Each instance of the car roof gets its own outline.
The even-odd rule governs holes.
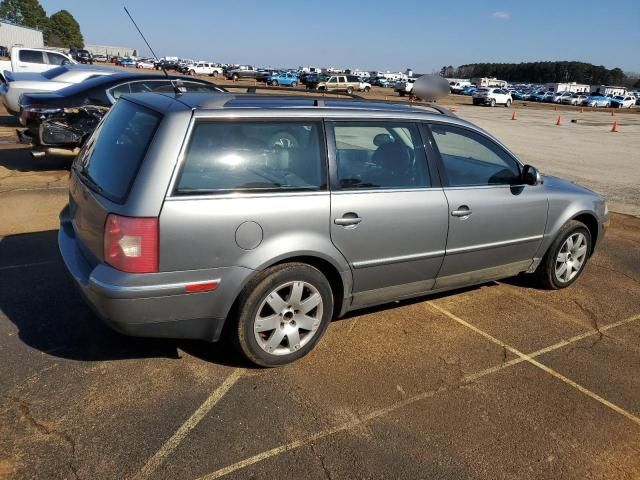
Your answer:
[[[73,94],[82,91],[101,86],[107,88],[111,85],[116,85],[131,80],[181,80],[198,83],[213,84],[204,80],[192,77],[171,75],[167,76],[161,74],[147,73],[123,72],[125,73],[117,73],[110,75],[104,75],[88,79],[80,83],[72,85],[56,92],[61,95]]]

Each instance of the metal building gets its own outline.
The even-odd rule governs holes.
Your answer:
[[[124,57],[137,56],[137,50],[133,48],[127,47],[110,46],[102,45],[91,45],[87,44],[89,45],[85,45],[85,49],[89,51],[93,55],[100,54],[105,55],[108,57]]]
[[[32,48],[44,48],[43,34],[42,31],[33,28],[17,25],[8,21],[0,19],[0,47],[5,47],[10,50],[13,46],[20,46]]]

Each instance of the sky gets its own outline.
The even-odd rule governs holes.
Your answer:
[[[173,56],[226,63],[239,63],[278,67],[316,66],[374,70],[403,70],[410,68],[419,73],[433,73],[443,66],[482,62],[516,62],[558,60],[576,60],[640,73],[640,0],[619,0],[609,3],[591,0],[537,1],[507,0],[438,0],[315,0],[279,1],[259,0],[126,0],[122,2],[110,0],[39,0],[49,15],[61,9],[69,10],[80,23],[85,43],[137,48],[141,55],[151,55],[123,10],[128,8],[158,56]]]

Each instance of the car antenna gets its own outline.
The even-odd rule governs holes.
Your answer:
[[[169,75],[164,66],[159,60],[157,56],[138,26],[130,13],[126,7],[122,7],[132,22],[144,41],[156,60],[160,65],[163,72],[169,80]],[[170,79],[170,81],[175,93],[179,94],[183,93],[178,84],[178,82],[174,83],[174,81]]]

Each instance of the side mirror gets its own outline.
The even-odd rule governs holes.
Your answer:
[[[64,59],[62,62],[62,65],[66,65],[70,64],[70,61],[68,59]]]
[[[528,185],[534,186],[539,185],[543,183],[542,177],[539,172],[536,168],[530,165],[525,165],[522,170],[521,178],[523,184]]]

